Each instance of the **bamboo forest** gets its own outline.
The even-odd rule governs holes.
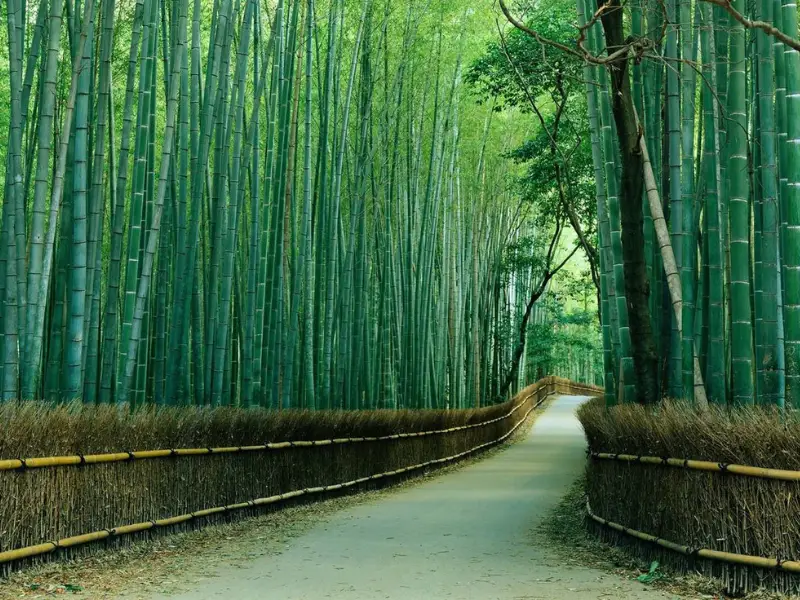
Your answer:
[[[583,377],[592,377],[602,352],[584,289],[558,300],[557,289],[580,280],[580,274],[551,285],[552,276],[577,252],[563,214],[549,215],[522,191],[526,165],[511,156],[536,125],[522,110],[480,101],[480,89],[465,80],[493,34],[494,21],[466,4],[335,0],[108,1],[10,0],[3,34],[3,93],[11,109],[0,118],[6,135],[1,264],[2,397],[95,403],[237,405],[279,408],[470,407],[495,402],[553,356],[516,355],[522,317],[562,340],[555,352],[575,353]],[[533,311],[531,294],[544,299]]]
[[[714,404],[800,405],[800,63],[797,9],[789,0],[399,0],[7,0],[0,40],[0,136],[5,136],[0,255],[0,398],[60,402],[261,407],[277,409],[470,408],[502,402],[536,378],[558,375],[604,387],[606,403],[652,403],[667,397]]]

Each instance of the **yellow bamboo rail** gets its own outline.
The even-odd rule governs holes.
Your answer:
[[[612,460],[649,465],[660,465],[699,471],[723,473],[774,480],[789,481],[800,481],[800,471],[776,469],[698,460],[610,453],[591,452],[590,456],[595,459],[606,460]]]
[[[443,429],[418,432],[403,433],[372,437],[355,437],[313,440],[303,440],[272,442],[260,445],[224,447],[188,448],[164,449],[96,454],[58,456],[0,460],[0,471],[67,466],[97,464],[182,456],[197,456],[217,454],[227,454],[306,447],[327,446],[327,445],[387,441],[452,433],[492,424],[512,416],[527,399],[538,391],[533,392],[506,414],[483,422]]]
[[[224,506],[209,508],[171,517],[100,530],[59,540],[11,550],[0,553],[0,564],[7,563],[50,553],[58,549],[78,546],[105,539],[149,530],[154,528],[171,526],[211,515],[278,503],[294,498],[349,488],[360,484],[385,478],[456,460],[493,445],[501,443],[509,437],[526,421],[527,417],[551,395],[557,392],[553,390],[546,394],[530,407],[518,422],[506,433],[495,440],[478,445],[461,453],[386,472],[371,475],[343,483],[307,488]],[[538,388],[526,396],[513,410],[503,417],[475,425],[487,424],[510,416],[542,389]],[[397,435],[374,439],[398,439]],[[463,426],[454,430],[466,429],[472,426]]]
[[[532,395],[539,393],[541,389],[550,386],[554,388],[559,385],[579,390],[596,393],[599,388],[548,377],[535,389],[507,413],[498,417],[477,423],[436,430],[402,433],[373,437],[352,437],[317,440],[304,440],[273,442],[258,445],[223,447],[161,449],[92,454],[4,459],[0,460],[0,472],[4,471],[113,463],[118,462],[186,456],[199,456],[280,450],[294,448],[356,443],[387,441],[452,433],[489,425],[511,417]]]
[[[636,530],[606,519],[595,514],[587,500],[586,507],[588,516],[598,523],[622,533],[646,542],[650,542],[667,549],[687,556],[738,564],[753,567],[768,569],[775,569],[795,573],[800,573],[800,561],[787,560],[719,551],[705,548],[693,548],[689,546],[681,545],[647,533]]]

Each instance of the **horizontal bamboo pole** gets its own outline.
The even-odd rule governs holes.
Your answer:
[[[551,395],[558,392],[554,389],[547,393],[527,410],[520,420],[506,433],[495,440],[481,444],[460,453],[387,472],[375,474],[346,482],[291,491],[285,493],[224,506],[204,509],[172,517],[121,526],[66,538],[56,541],[0,552],[0,564],[7,563],[50,553],[58,549],[82,545],[105,539],[144,531],[161,527],[167,527],[216,514],[278,503],[293,498],[349,488],[364,483],[454,461],[493,445],[503,442],[515,432],[527,419],[529,415]],[[539,392],[541,388],[537,388],[534,392],[529,393],[505,418],[511,415]]]
[[[394,434],[377,437],[354,437],[319,440],[305,440],[274,442],[259,445],[222,447],[162,449],[94,454],[10,459],[0,460],[0,472],[27,469],[112,463],[133,460],[142,460],[183,456],[197,456],[278,450],[294,448],[356,443],[387,441],[409,438],[448,434],[490,425],[511,417],[531,396],[537,393],[543,388],[560,386],[596,393],[600,388],[552,378],[546,378],[533,384],[534,388],[507,413],[498,417],[477,423],[436,430]]]
[[[744,476],[775,480],[790,481],[800,481],[800,471],[776,469],[698,460],[648,456],[641,456],[626,454],[591,452],[590,456],[596,459],[611,460],[652,465],[660,465],[709,472],[726,473]]]
[[[738,564],[757,568],[774,569],[795,573],[800,573],[800,561],[786,560],[720,551],[704,548],[695,548],[678,544],[625,526],[608,520],[595,514],[587,500],[586,507],[588,516],[602,525],[643,541],[650,542],[670,550],[687,556]]]

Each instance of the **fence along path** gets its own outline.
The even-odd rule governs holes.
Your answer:
[[[531,531],[552,509],[585,466],[585,441],[574,414],[584,397],[560,396],[537,419],[528,437],[491,457],[458,470],[334,514],[327,522],[319,523],[302,536],[291,540],[279,556],[266,555],[204,573],[199,561],[194,572],[191,561],[184,566],[185,590],[177,595],[154,594],[148,600],[212,600],[218,598],[254,599],[267,597],[288,600],[331,598],[338,600],[417,600],[424,598],[455,600],[484,600],[500,598],[522,598],[588,600],[604,596],[632,600],[668,598],[633,581],[622,580],[591,569],[566,566],[533,539]],[[264,543],[254,538],[254,553]]]
[[[0,520],[9,523],[12,534],[0,540],[0,573],[24,564],[19,561],[58,559],[64,552],[91,552],[102,547],[102,540],[125,543],[133,535],[171,532],[175,527],[201,526],[209,521],[253,512],[258,508],[301,497],[319,497],[325,493],[377,482],[387,482],[397,476],[455,461],[505,440],[549,394],[566,391],[595,393],[597,389],[550,376],[527,387],[516,398],[473,424],[402,432],[411,422],[400,417],[395,434],[359,437],[330,436],[317,439],[293,439],[254,445],[176,448],[160,447],[105,453],[20,458],[4,457],[0,462],[0,479],[17,503],[0,506]],[[105,494],[108,489],[141,490],[146,493],[129,495],[124,500]],[[43,512],[35,508],[42,504],[59,507],[59,511]]]
[[[365,483],[455,461],[493,445],[503,442],[515,432],[525,421],[530,414],[544,401],[544,397],[528,408],[522,416],[510,430],[497,439],[478,445],[456,454],[424,462],[339,483],[303,488],[283,493],[232,504],[199,510],[170,517],[103,529],[58,540],[21,548],[0,553],[0,564],[50,553],[56,550],[70,548],[117,536],[137,533],[160,527],[168,527],[222,513],[279,503],[290,499],[346,489]],[[510,417],[528,402],[517,405],[504,416],[477,424],[418,434],[400,434],[378,438],[351,438],[346,441],[359,442],[367,439],[378,440],[388,440],[423,436],[438,433],[447,433],[485,425]],[[329,445],[333,440],[323,440],[319,442],[286,442],[282,448],[322,445]],[[190,450],[180,455],[187,456],[192,454]],[[146,457],[151,458],[170,455],[169,454]],[[267,445],[258,449],[269,449]]]

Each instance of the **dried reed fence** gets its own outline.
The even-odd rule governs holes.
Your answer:
[[[599,518],[636,531],[598,525],[599,534],[607,541],[627,546],[647,561],[656,559],[686,572],[697,572],[721,579],[730,594],[742,594],[762,587],[786,593],[800,592],[800,577],[791,571],[800,559],[800,481],[787,471],[800,471],[800,415],[794,412],[781,413],[772,408],[712,408],[704,413],[682,403],[666,403],[655,409],[629,404],[608,409],[597,399],[583,406],[578,413],[592,453],[587,469],[587,496],[591,509]],[[637,539],[637,531],[667,542]],[[767,560],[748,560],[722,553],[760,557]],[[757,563],[764,567],[740,564],[734,561]],[[670,542],[684,549],[668,548]]]
[[[322,411],[312,412],[190,408],[149,408],[132,413],[110,406],[71,405],[52,408],[41,404],[11,403],[0,406],[0,574],[36,561],[86,553],[150,536],[251,515],[265,507],[348,488],[383,486],[389,479],[457,459],[504,439],[543,398],[554,393],[596,393],[591,388],[550,376],[527,387],[508,403],[480,409],[455,411]],[[73,547],[56,541],[81,536]]]

